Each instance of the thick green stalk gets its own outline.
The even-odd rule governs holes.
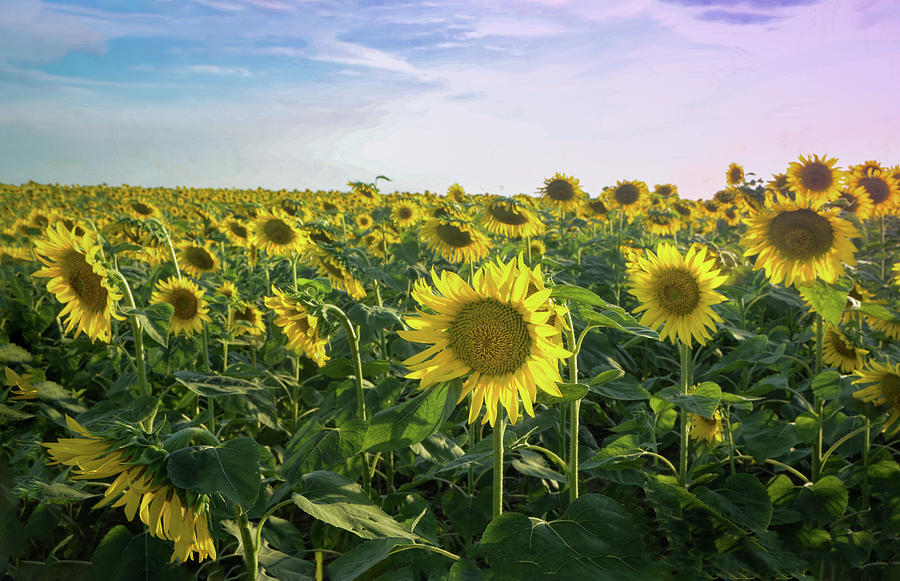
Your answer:
[[[147,377],[143,343],[143,333],[141,324],[136,315],[128,315],[131,324],[134,338],[135,352],[135,367],[138,380],[139,393],[141,397],[150,395],[150,389]],[[129,305],[132,309],[136,309],[136,304],[131,290],[127,280],[118,270],[114,270],[122,282],[125,290]],[[148,432],[152,431],[153,420],[155,415],[155,411],[150,417],[143,421],[141,427]]]
[[[686,487],[687,480],[689,453],[689,443],[687,419],[688,413],[683,408],[680,413],[680,459],[679,482],[682,487]],[[693,381],[693,362],[691,348],[689,345],[679,341],[681,376],[681,390],[686,396]]]
[[[498,402],[497,421],[493,434],[493,488],[492,511],[492,518],[497,518],[502,514],[503,500],[503,478],[504,456],[504,448],[503,444],[506,422],[502,407]]]
[[[567,478],[569,486],[570,501],[576,500],[579,495],[578,471],[579,465],[578,451],[580,418],[580,409],[581,399],[570,402],[569,442],[568,473]],[[578,348],[575,341],[574,328],[571,313],[567,313],[567,342],[572,354],[569,360],[569,383],[578,383],[578,369],[577,364]]]
[[[817,482],[821,474],[823,455],[823,444],[824,436],[823,429],[824,401],[818,396],[814,394],[814,404],[816,416],[817,427],[817,431],[812,460],[812,481]],[[822,317],[818,312],[816,315],[816,334],[815,357],[814,378],[822,373],[823,367],[823,349],[824,329]]]
[[[247,574],[247,581],[256,581],[258,568],[257,561],[257,547],[254,541],[250,528],[249,522],[245,512],[235,503],[234,510],[239,526],[243,548],[243,558]]]

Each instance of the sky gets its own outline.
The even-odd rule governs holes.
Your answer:
[[[299,0],[0,0],[0,182],[17,184],[32,180],[44,183],[346,190],[348,181],[372,181],[381,174],[392,181],[379,183],[383,191],[443,192],[456,181],[469,193],[535,193],[556,171],[575,177],[591,196],[623,179],[675,184],[683,198],[708,198],[724,186],[724,172],[731,161],[766,179],[803,155],[829,155],[842,167],[872,159],[888,165],[900,163],[900,5],[896,0],[445,0],[410,1]]]

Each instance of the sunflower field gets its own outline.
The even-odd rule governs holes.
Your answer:
[[[841,169],[834,158],[815,155],[791,162],[783,174],[758,178],[734,162],[711,200],[681,198],[675,185],[625,180],[588,195],[575,177],[556,172],[530,194],[507,197],[468,193],[456,183],[445,194],[386,192],[389,179],[349,183],[346,192],[0,184],[0,578],[20,580],[487,580],[900,579],[900,168],[869,161]]]

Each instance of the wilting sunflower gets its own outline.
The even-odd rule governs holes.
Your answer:
[[[10,394],[10,399],[15,401],[35,399],[38,394],[37,388],[32,385],[33,374],[27,373],[20,375],[10,368],[6,366],[5,371],[7,384],[12,387]]]
[[[208,307],[204,298],[205,294],[194,281],[184,279],[180,280],[174,276],[165,281],[158,281],[151,297],[151,304],[170,303],[174,308],[169,327],[170,333],[175,334],[183,333],[189,337],[195,332],[202,331],[203,322],[209,322]]]
[[[791,162],[786,173],[788,186],[795,192],[797,201],[807,200],[815,204],[820,204],[833,201],[839,196],[843,174],[841,170],[833,168],[838,159],[825,156],[821,158],[817,155],[806,157],[800,155],[800,162]]]
[[[841,207],[841,214],[855,214],[859,220],[866,220],[872,217],[874,210],[874,205],[872,199],[863,188],[859,187],[853,188],[843,188],[840,194],[839,200],[844,200],[846,205]]]
[[[723,320],[710,307],[723,301],[724,297],[714,290],[727,280],[714,265],[714,259],[707,256],[706,248],[692,246],[684,257],[671,243],[659,243],[656,254],[648,249],[645,257],[640,257],[629,266],[630,291],[641,304],[634,312],[643,312],[641,323],[655,329],[663,325],[660,337],[664,339],[668,338],[674,343],[676,339],[689,346],[695,338],[702,346],[711,337],[707,329],[715,329],[715,323]]]
[[[58,316],[66,318],[66,333],[77,327],[75,336],[83,332],[93,341],[97,339],[109,343],[111,336],[111,318],[124,319],[115,312],[117,301],[123,297],[109,282],[106,268],[97,261],[97,255],[101,250],[101,246],[95,242],[89,233],[85,233],[80,239],[60,224],[46,228],[46,239],[35,240],[35,253],[44,266],[32,276],[50,278],[46,286],[65,306]]]
[[[736,186],[744,182],[745,176],[743,167],[739,164],[733,161],[729,166],[726,172],[726,183],[730,186]]]
[[[568,211],[576,209],[584,196],[579,180],[566,174],[557,172],[553,177],[545,179],[544,184],[538,191],[542,196],[542,198],[548,201],[552,207],[559,209],[563,211]]]
[[[305,356],[311,359],[321,368],[329,358],[325,351],[327,341],[319,336],[318,318],[312,315],[300,299],[292,298],[273,287],[272,290],[275,296],[266,298],[265,306],[275,312],[276,316],[274,323],[282,329],[288,339],[287,347],[299,355]]]
[[[356,182],[348,181],[348,184],[351,188],[351,194],[356,203],[372,203],[380,198],[380,193],[374,183]]]
[[[486,202],[479,223],[489,232],[510,238],[535,236],[543,232],[544,226],[538,217],[529,209],[509,198],[496,198]]]
[[[454,183],[448,187],[446,194],[448,198],[449,198],[455,202],[461,204],[466,202],[467,195],[464,189],[459,183]]]
[[[213,252],[208,243],[201,245],[189,242],[180,245],[178,255],[179,264],[184,272],[198,278],[204,273],[215,272],[219,267],[219,261]]]
[[[828,324],[824,332],[822,353],[824,362],[839,369],[846,374],[863,367],[868,351],[854,345],[835,326]]]
[[[887,171],[869,168],[865,174],[855,172],[849,176],[847,187],[853,190],[860,189],[871,201],[872,213],[878,215],[889,214],[897,204],[900,197],[900,185],[894,177]]]
[[[362,284],[352,273],[343,257],[317,245],[312,245],[306,255],[307,259],[316,267],[319,272],[331,280],[335,287],[346,292],[354,299],[360,300],[366,296],[366,292]]]
[[[856,384],[869,384],[869,386],[855,392],[853,396],[864,402],[870,402],[877,406],[888,404],[891,413],[882,430],[884,432],[890,431],[889,435],[893,435],[900,427],[900,401],[900,364],[893,365],[871,362],[864,368],[856,371],[857,379],[852,382]]]
[[[715,410],[712,418],[707,418],[699,414],[689,413],[690,428],[689,437],[697,441],[702,441],[714,446],[720,443],[724,440],[724,432],[721,411]]]
[[[620,180],[615,187],[611,188],[608,193],[607,198],[612,207],[623,212],[632,220],[641,213],[649,204],[650,193],[647,185],[642,181],[637,180],[625,181]]]
[[[467,375],[459,401],[471,393],[472,399],[468,417],[470,424],[480,414],[482,407],[486,406],[485,420],[493,426],[498,418],[498,403],[505,408],[512,424],[518,420],[520,396],[527,415],[534,416],[533,404],[538,388],[550,394],[560,395],[556,383],[561,381],[557,361],[571,355],[556,339],[559,332],[547,322],[553,313],[549,288],[528,294],[530,271],[514,260],[504,265],[489,262],[474,274],[472,287],[452,271],[444,270],[440,276],[432,271],[433,288],[421,279],[415,284],[412,296],[432,313],[419,311],[420,316],[406,318],[412,330],[399,332],[400,336],[410,341],[433,345],[403,362],[411,371],[406,377],[421,380],[420,389]]]
[[[421,227],[420,234],[428,246],[450,262],[472,264],[486,257],[490,250],[491,244],[490,239],[478,230],[464,221],[456,219],[433,219],[428,221]]]
[[[786,286],[811,283],[820,278],[827,282],[834,282],[844,271],[843,263],[855,265],[855,247],[851,239],[859,236],[857,229],[849,222],[837,217],[838,208],[822,210],[808,201],[793,201],[775,198],[754,216],[744,220],[749,227],[742,240],[746,256],[757,255],[754,270],[764,268],[771,282],[777,284],[783,281]]]
[[[306,246],[307,241],[303,234],[293,226],[294,220],[285,214],[282,210],[277,209],[270,213],[259,216],[250,224],[250,242],[256,247],[265,251],[270,255],[288,256],[293,252],[298,252]]]
[[[246,334],[252,336],[258,336],[263,334],[266,329],[262,312],[253,304],[241,302],[232,310],[229,325],[234,330],[235,336]]]
[[[408,228],[418,222],[421,212],[417,204],[409,200],[405,200],[401,199],[394,202],[391,208],[391,217],[396,227],[400,229]]]

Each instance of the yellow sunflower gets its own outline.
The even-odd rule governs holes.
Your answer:
[[[612,207],[623,212],[631,219],[637,217],[649,204],[650,195],[649,190],[645,182],[637,180],[623,181],[620,180],[615,187],[611,188],[608,194],[607,199]]]
[[[894,274],[893,281],[895,285],[900,286],[900,260],[898,260],[892,265],[892,270]]]
[[[864,402],[870,402],[877,406],[888,404],[891,413],[882,430],[884,432],[890,431],[889,435],[893,435],[900,427],[900,379],[900,364],[893,365],[871,362],[864,368],[856,371],[857,379],[852,382],[856,384],[870,384],[852,395]]]
[[[195,243],[187,242],[180,245],[178,255],[179,264],[183,271],[195,277],[199,278],[202,274],[217,271],[219,267],[219,261],[213,252],[208,243],[200,245]]]
[[[321,368],[329,358],[325,351],[327,341],[319,336],[318,318],[310,314],[307,308],[301,300],[289,297],[273,287],[272,290],[275,296],[266,298],[264,305],[276,313],[275,325],[280,326],[288,339],[287,347],[299,355],[305,356],[311,359]]]
[[[833,201],[839,196],[843,174],[841,170],[833,168],[838,159],[825,156],[821,158],[817,155],[806,157],[800,155],[800,162],[791,162],[786,173],[788,186],[795,192],[797,201],[805,200],[817,204]]]
[[[869,168],[865,174],[854,172],[849,178],[847,186],[852,190],[860,189],[870,199],[874,214],[889,214],[897,204],[900,197],[900,184],[891,174],[883,170]]]
[[[360,212],[355,218],[355,222],[357,227],[361,230],[366,230],[372,227],[373,223],[372,217],[369,213],[365,212]]]
[[[544,231],[544,225],[536,215],[529,209],[509,198],[497,198],[486,201],[484,209],[478,223],[491,233],[511,238],[536,236]]]
[[[841,207],[841,214],[855,214],[859,220],[867,220],[872,217],[874,210],[874,205],[872,199],[863,188],[859,187],[842,189],[839,200],[845,200],[847,205]]]
[[[29,252],[26,248],[16,246],[0,245],[0,265],[11,264],[18,262],[23,262],[28,261],[32,258]]]
[[[180,280],[174,276],[165,281],[158,281],[151,297],[151,304],[170,303],[174,308],[169,327],[170,333],[175,334],[183,333],[189,337],[195,332],[202,331],[203,324],[210,320],[204,292],[195,282],[185,279]]]
[[[595,219],[607,219],[610,209],[602,197],[591,199],[586,199],[582,207],[582,213],[584,217]]]
[[[59,225],[47,227],[46,238],[35,241],[35,253],[44,266],[32,276],[50,278],[46,287],[65,306],[60,313],[60,317],[66,316],[66,333],[77,327],[75,336],[83,332],[93,341],[97,339],[109,343],[111,336],[111,318],[124,319],[115,312],[116,304],[122,297],[109,281],[106,269],[96,258],[102,247],[87,232],[79,239],[70,231]]]
[[[721,411],[715,410],[712,418],[707,418],[699,414],[689,413],[690,429],[689,435],[691,439],[705,442],[714,446],[720,443],[724,440],[724,432]]]
[[[293,252],[298,252],[306,246],[306,238],[293,226],[294,220],[281,210],[277,209],[270,213],[261,215],[254,219],[250,227],[250,243],[271,255],[289,256]]]
[[[666,199],[672,197],[677,197],[678,193],[677,187],[673,184],[659,184],[654,187],[654,195],[660,198]]]
[[[835,326],[828,324],[824,332],[822,353],[823,361],[827,364],[840,369],[843,373],[849,373],[863,366],[868,351],[854,345]]]
[[[695,208],[696,206],[694,202],[690,200],[682,200],[680,199],[673,202],[670,207],[680,218],[685,224],[690,224],[694,217]]]
[[[448,187],[446,194],[448,198],[459,204],[466,203],[467,195],[464,189],[459,183],[454,183]]]
[[[681,229],[681,223],[677,216],[668,211],[653,211],[644,215],[642,224],[651,232],[659,236],[673,235]]]
[[[764,268],[771,282],[777,284],[783,281],[786,286],[811,283],[820,278],[827,282],[834,282],[844,271],[844,264],[855,265],[855,247],[851,239],[859,236],[857,229],[849,222],[837,217],[838,208],[822,210],[808,201],[793,201],[776,198],[757,214],[744,221],[749,227],[742,240],[745,249],[745,256],[757,255],[754,270]]]
[[[870,315],[866,315],[865,320],[871,328],[882,333],[889,338],[895,340],[900,339],[900,324],[895,322],[886,320]]]
[[[743,167],[739,164],[733,161],[729,166],[726,172],[726,183],[730,186],[736,186],[744,182],[745,176]]]
[[[695,338],[702,346],[711,337],[707,329],[715,329],[715,323],[723,320],[710,307],[723,301],[724,297],[714,290],[727,280],[714,265],[714,259],[707,256],[706,248],[692,246],[684,257],[671,243],[659,243],[656,254],[648,249],[645,257],[640,257],[629,266],[630,291],[641,304],[634,312],[643,312],[641,323],[653,328],[663,327],[659,337],[668,338],[674,343],[676,339],[689,346]]]
[[[216,294],[224,296],[230,300],[235,300],[239,297],[239,292],[235,284],[230,281],[224,281],[216,291]]]
[[[248,244],[249,234],[247,227],[244,222],[236,217],[233,216],[226,220],[224,231],[229,240],[235,245],[240,246],[245,246]]]
[[[135,199],[130,202],[127,207],[127,211],[135,218],[140,219],[157,218],[157,219],[161,217],[161,210],[155,205],[148,201]]]
[[[553,177],[545,179],[544,184],[538,191],[542,196],[542,198],[546,200],[554,207],[563,211],[568,211],[576,209],[584,196],[579,180],[566,174],[557,172]]]
[[[409,200],[404,200],[400,199],[393,203],[391,209],[391,217],[394,223],[398,228],[403,229],[407,228],[417,223],[420,218],[421,212],[417,204]]]
[[[725,221],[730,226],[736,226],[741,222],[743,215],[740,211],[737,206],[733,205],[723,206],[719,211],[719,217]]]
[[[316,267],[319,272],[331,280],[335,287],[346,292],[354,299],[360,300],[366,296],[366,292],[361,282],[355,278],[343,258],[317,245],[313,245],[305,256]]]
[[[234,330],[235,336],[246,334],[252,336],[261,336],[266,330],[262,312],[254,305],[242,302],[232,309],[229,326]]]
[[[433,219],[426,222],[420,230],[421,237],[425,240],[428,247],[437,252],[450,262],[472,264],[486,257],[490,251],[491,245],[490,239],[474,227],[462,220],[449,219]]]
[[[439,276],[432,271],[433,288],[421,279],[416,282],[412,295],[418,303],[433,313],[419,311],[419,316],[406,318],[411,330],[398,332],[405,340],[432,345],[403,362],[411,371],[406,377],[420,380],[420,389],[467,375],[459,401],[472,393],[468,419],[471,424],[486,405],[485,421],[493,426],[498,418],[498,403],[505,408],[512,424],[518,420],[520,396],[526,413],[534,417],[533,403],[539,389],[554,395],[561,395],[556,383],[561,381],[558,361],[571,355],[557,341],[558,331],[547,323],[553,313],[549,288],[528,294],[530,271],[514,260],[504,265],[489,263],[475,272],[472,287],[453,272],[445,270]]]

